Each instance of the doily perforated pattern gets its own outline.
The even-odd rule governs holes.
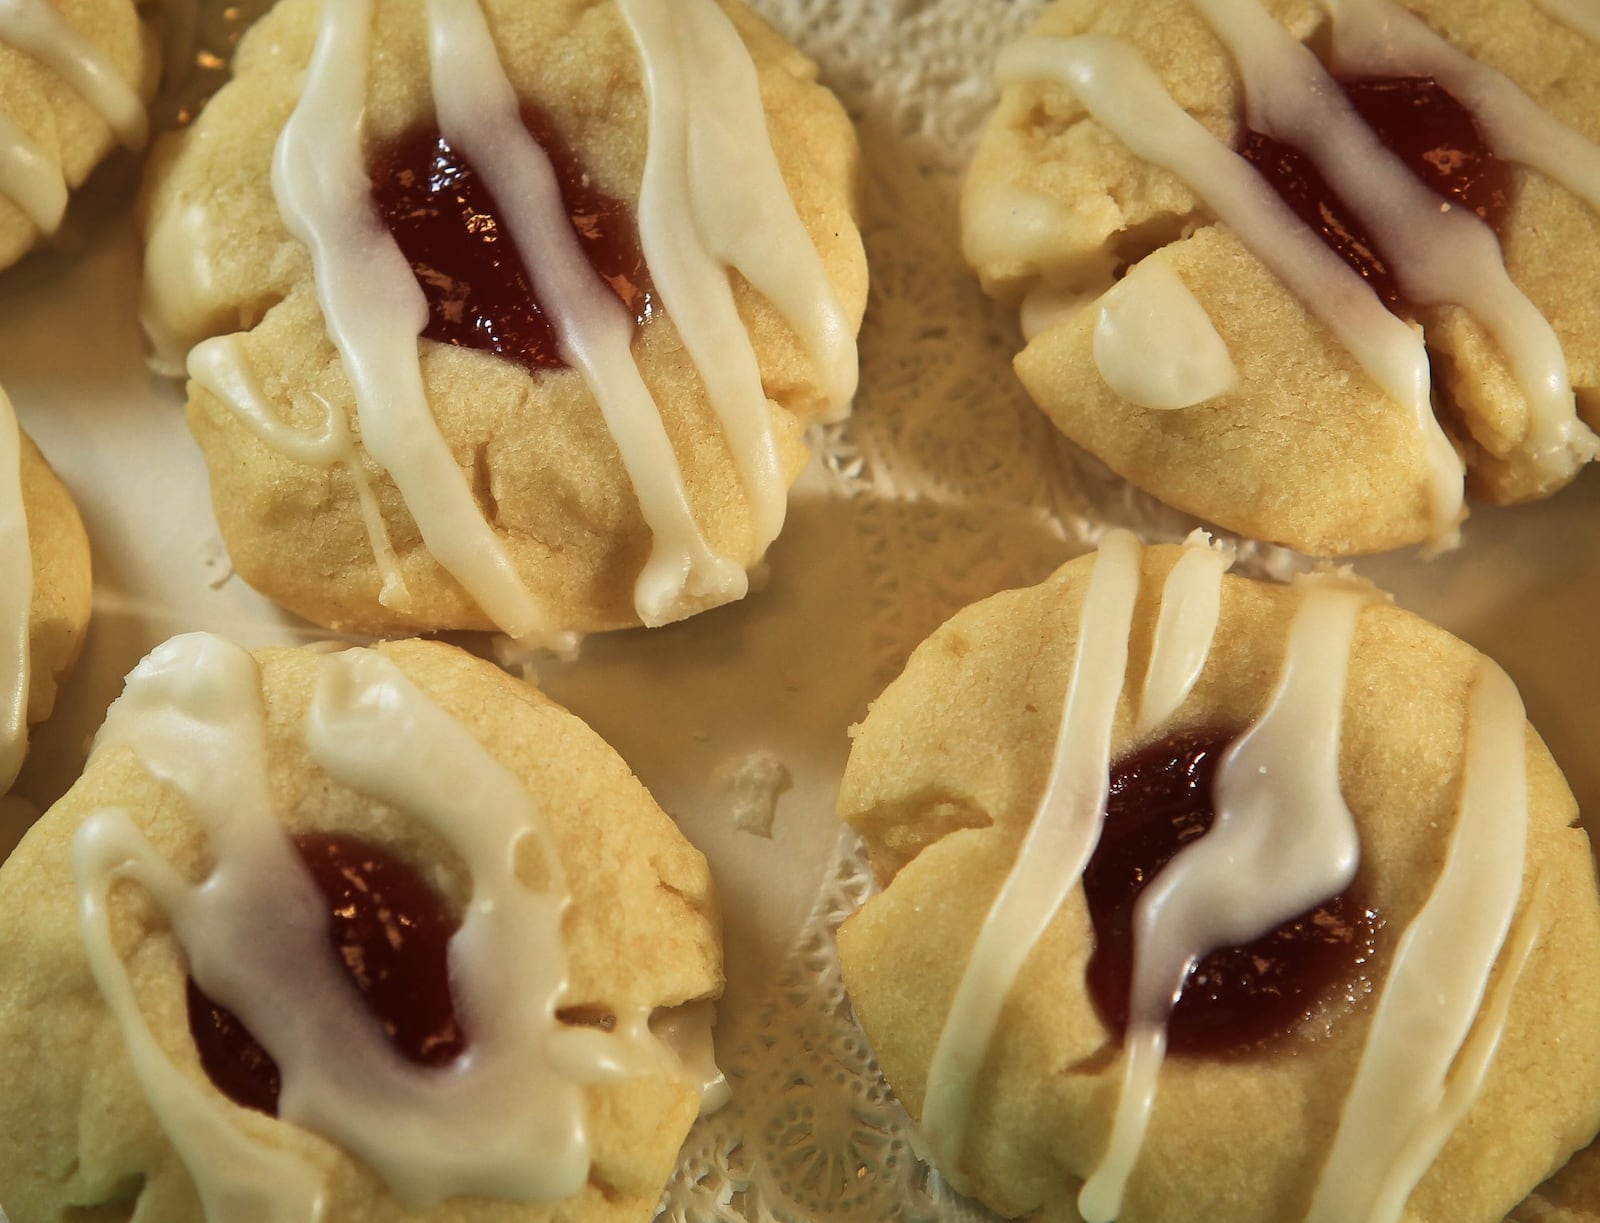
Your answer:
[[[660,1217],[679,1223],[810,1223],[821,1220],[880,1220],[886,1223],[975,1223],[995,1217],[951,1190],[918,1156],[911,1122],[884,1084],[867,1043],[850,1018],[833,943],[834,930],[870,895],[871,881],[864,851],[853,834],[842,832],[835,861],[790,958],[765,997],[745,1038],[729,1046],[719,1041],[719,1056],[735,1092],[731,1105],[696,1125],[664,1198]]]

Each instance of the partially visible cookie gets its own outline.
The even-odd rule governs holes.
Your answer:
[[[1032,397],[1067,436],[1160,500],[1243,534],[1319,555],[1355,555],[1421,542],[1449,543],[1462,513],[1462,490],[1498,504],[1547,497],[1596,455],[1600,388],[1600,47],[1532,0],[1374,0],[1325,6],[1306,0],[1159,0],[1154,5],[1057,0],[1030,36],[1001,56],[1002,98],[975,159],[963,195],[964,250],[990,293],[1021,305],[1027,343],[1015,367]]]
[[[116,144],[139,148],[146,138],[145,103],[155,89],[158,71],[155,43],[133,0],[16,0],[0,17],[0,268],[14,262],[60,225],[69,195]]]
[[[1592,1145],[1579,1153],[1526,1203],[1508,1217],[1508,1223],[1600,1223],[1600,1149]]]
[[[395,0],[343,10],[292,0],[278,5],[242,41],[232,80],[177,142],[155,158],[145,192],[146,324],[189,373],[189,420],[207,457],[218,518],[237,573],[277,601],[320,624],[374,633],[464,627],[535,636],[666,622],[737,597],[783,520],[785,490],[805,462],[804,427],[847,406],[856,379],[853,338],[865,301],[865,267],[853,215],[858,156],[849,120],[808,61],[739,3],[557,0],[436,4]]]
[[[244,650],[199,633],[169,641],[137,667],[108,716],[83,777],[33,828],[0,871],[0,1071],[0,1193],[16,1223],[112,1212],[178,1223],[268,1217],[343,1220],[648,1220],[701,1101],[700,1080],[652,1023],[721,990],[720,934],[708,867],[615,754],[577,718],[492,666],[443,644],[407,641],[368,650]]]
[[[0,390],[0,459],[7,467],[0,471],[0,564],[13,567],[0,586],[0,624],[6,625],[2,640],[8,643],[0,657],[0,793],[12,785],[27,749],[27,727],[44,721],[53,709],[58,691],[81,651],[91,612],[91,564],[88,540],[73,498],[30,439],[18,428],[9,399]]]
[[[1336,574],[1283,587],[1223,575],[1224,558],[1203,544],[1146,549],[1114,532],[1096,555],[1071,562],[1038,587],[999,594],[961,612],[923,644],[856,731],[839,810],[864,836],[884,890],[841,928],[837,941],[851,1002],[891,1084],[921,1125],[942,1173],[1004,1215],[1137,1223],[1213,1218],[1249,1223],[1390,1218],[1416,1223],[1496,1223],[1600,1128],[1600,896],[1572,797],[1503,673],[1465,644]]]

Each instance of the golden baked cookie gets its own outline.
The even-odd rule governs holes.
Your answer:
[[[404,640],[369,650],[243,650],[211,635],[174,637],[139,664],[109,713],[83,777],[35,826],[0,871],[0,1053],[7,1105],[0,1113],[0,1192],[13,1223],[117,1214],[180,1223],[256,1218],[350,1220],[647,1220],[703,1098],[696,1055],[673,1031],[694,1032],[695,1003],[721,991],[719,922],[707,866],[615,754],[577,718],[492,666],[444,644]]]
[[[0,268],[10,265],[60,226],[69,195],[116,145],[141,148],[147,135],[145,103],[155,90],[159,70],[154,40],[133,0],[16,0],[0,16]]]
[[[188,365],[190,422],[210,464],[215,510],[237,572],[276,601],[321,624],[376,633],[445,628],[499,629],[521,638],[667,622],[736,598],[783,521],[786,488],[806,461],[805,425],[847,408],[866,273],[852,214],[858,156],[850,123],[809,62],[739,3],[648,4],[642,0],[378,0],[339,8],[293,0],[276,6],[242,41],[233,77],[185,135],[155,158],[144,195],[146,322],[162,348]]]
[[[1006,1216],[1103,1221],[1496,1223],[1600,1128],[1600,908],[1592,859],[1571,795],[1503,672],[1456,638],[1386,603],[1369,586],[1330,572],[1283,587],[1224,575],[1226,557],[1204,543],[1146,549],[1115,531],[1096,555],[1070,562],[1039,587],[999,594],[961,612],[924,643],[857,729],[839,805],[865,838],[884,889],[838,932],[845,985],[888,1079],[920,1124],[941,1172]]]
[[[17,426],[10,399],[0,390],[0,508],[0,565],[13,567],[0,584],[0,638],[6,642],[0,658],[0,793],[11,786],[26,756],[28,727],[44,721],[51,714],[59,688],[80,654],[91,613],[91,559],[86,533],[73,498],[33,443]]]
[[[1499,504],[1545,497],[1567,483],[1597,454],[1600,382],[1600,44],[1557,18],[1562,6],[1512,0],[1168,0],[1144,3],[1059,0],[998,63],[1003,95],[972,166],[963,194],[964,251],[992,295],[1021,304],[1026,345],[1014,365],[1031,396],[1065,434],[1144,491],[1230,530],[1318,555],[1357,555],[1416,543],[1449,544],[1463,512],[1463,491]]]

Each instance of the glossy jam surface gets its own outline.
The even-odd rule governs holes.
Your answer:
[[[409,864],[367,841],[339,834],[315,833],[296,838],[296,846],[319,890],[329,903],[329,941],[366,1005],[397,1051],[417,1065],[435,1067],[450,1063],[466,1046],[456,1017],[448,982],[448,942],[459,925],[438,895]],[[217,1087],[238,1104],[276,1114],[280,1082],[278,1067],[238,1018],[209,999],[189,981],[189,1022],[203,1065]]]
[[[437,129],[423,129],[379,150],[369,166],[375,203],[423,289],[430,309],[424,336],[436,341],[493,352],[534,371],[564,367],[553,326],[535,297],[523,263],[499,215],[493,197],[472,166],[445,141]],[[537,113],[525,112],[524,121],[552,161],[572,223],[591,264],[642,325],[653,313],[653,292],[639,245],[635,220],[627,205],[594,189],[578,160]]]
[[[1418,178],[1454,205],[1465,207],[1498,229],[1508,206],[1510,187],[1509,168],[1490,151],[1470,113],[1430,77],[1348,78],[1339,82],[1350,102],[1378,136]],[[1406,312],[1404,299],[1383,249],[1384,236],[1368,234],[1310,160],[1293,148],[1261,133],[1246,129],[1240,152],[1258,169],[1290,207],[1366,280],[1393,311]]]
[[[1367,975],[1381,921],[1361,900],[1357,885],[1246,946],[1219,950],[1203,958],[1190,975],[1169,1021],[1170,1053],[1209,1056],[1253,1053],[1299,1030],[1328,1005],[1365,996],[1370,985]],[[1133,952],[1132,911],[1143,888],[1186,845],[1203,835],[1213,823],[1212,786],[1219,761],[1233,737],[1216,734],[1185,734],[1163,740],[1116,763],[1112,769],[1107,814],[1101,840],[1083,877],[1096,943],[1088,968],[1089,992],[1104,1023],[1120,1036],[1127,1024]]]

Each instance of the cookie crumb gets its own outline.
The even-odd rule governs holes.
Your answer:
[[[222,589],[233,577],[235,572],[223,542],[219,537],[213,536],[206,539],[201,545],[201,562],[208,587],[213,590]]]
[[[773,752],[763,749],[743,755],[726,758],[716,769],[714,776],[730,796],[732,821],[738,830],[770,839],[779,796],[793,787],[791,772]]]

